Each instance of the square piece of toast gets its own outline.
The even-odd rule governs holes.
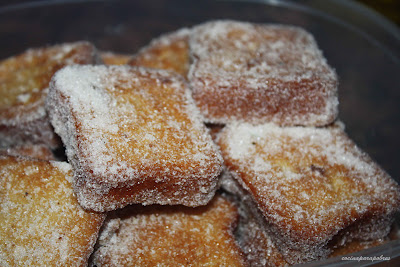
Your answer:
[[[222,176],[221,182],[223,190],[223,195],[228,198],[238,206],[239,218],[238,226],[235,232],[235,236],[250,266],[286,266],[290,265],[272,240],[269,231],[268,227],[260,211],[253,202],[251,194],[246,191],[229,173],[224,172]],[[344,238],[343,233],[336,235],[333,239],[328,242],[327,247],[330,251],[328,258],[341,256],[385,244],[391,240],[399,239],[396,235],[397,231],[394,226],[389,235],[382,238],[367,240],[354,239],[359,229],[355,227],[351,227],[354,232],[352,237],[347,228],[347,238]]]
[[[71,183],[72,175],[71,165],[64,162],[54,162],[9,156],[0,156],[0,266],[85,266],[96,242],[98,233],[105,217],[103,214],[85,211],[79,205],[74,195]]]
[[[56,73],[52,80],[46,106],[55,130],[61,137],[66,147],[67,157],[75,169],[74,186],[78,199],[83,207],[98,211],[106,211],[116,209],[133,203],[152,204],[182,204],[188,206],[197,206],[206,204],[213,196],[217,188],[217,179],[222,167],[222,158],[217,147],[213,142],[192,99],[187,85],[181,76],[168,71],[125,66],[69,66]]]
[[[229,201],[218,195],[208,205],[195,208],[180,206],[164,206],[154,205],[148,206],[134,205],[109,213],[101,232],[89,266],[183,266],[246,266],[243,254],[236,242],[233,233],[238,216],[236,207]]]
[[[294,264],[328,257],[330,251],[328,244],[334,237],[338,243],[346,243],[354,239],[367,240],[383,238],[388,234],[396,212],[400,210],[400,186],[366,154],[359,149],[347,136],[340,124],[325,128],[297,127],[281,127],[271,124],[255,125],[234,123],[225,127],[219,136],[219,143],[225,162],[231,174],[250,196],[246,198],[251,209],[260,211],[260,219],[272,240],[288,262]]]
[[[257,24],[227,20],[207,22],[192,28],[189,40],[189,46],[191,61],[188,77],[193,91],[193,98],[208,122],[213,123],[248,122],[257,124],[271,122],[284,126],[302,125],[311,126],[321,126],[333,122],[338,113],[337,80],[336,73],[327,63],[311,34],[300,28],[289,26],[270,24]]]
[[[47,145],[51,148],[55,148],[61,145],[59,138],[55,135],[47,116],[44,105],[50,80],[54,73],[64,66],[74,64],[90,64],[95,63],[97,59],[94,46],[87,42],[77,42],[75,43],[68,43],[40,48],[30,49],[18,55],[0,61],[0,147],[5,147],[27,143],[43,143]]]

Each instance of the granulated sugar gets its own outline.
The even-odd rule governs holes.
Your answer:
[[[92,266],[127,266],[132,265],[151,266],[160,264],[166,266],[198,266],[244,266],[244,259],[234,239],[232,232],[237,219],[237,211],[234,205],[224,198],[217,196],[205,207],[191,208],[179,206],[132,206],[110,214],[106,221],[105,226],[99,237],[100,243],[98,249],[94,252]]]
[[[301,28],[289,26],[270,24],[256,24],[226,20],[208,22],[194,27],[190,36],[189,44],[192,61],[188,77],[193,89],[193,96],[200,109],[208,121],[214,123],[224,123],[237,121],[259,123],[272,122],[282,125],[325,125],[333,121],[337,114],[337,78],[334,70],[330,68],[312,36]]]
[[[60,135],[67,149],[67,154],[76,172],[76,180],[75,185],[80,203],[86,208],[99,210],[112,209],[131,203],[160,204],[183,204],[191,206],[203,205],[209,201],[216,190],[217,176],[221,170],[222,159],[204,124],[183,78],[170,72],[123,66],[76,66],[65,68],[54,76],[47,103],[51,119],[56,132]],[[131,193],[119,191],[121,202],[112,197],[112,190],[130,190]],[[85,187],[85,194],[79,187]]]
[[[68,163],[39,161],[6,156],[0,156],[0,192],[1,196],[0,213],[0,237],[2,241],[0,245],[0,266],[81,266],[85,265],[96,241],[98,232],[104,218],[104,215],[84,211],[79,205],[73,193],[72,186],[68,181],[72,175],[71,167]]]
[[[245,123],[228,125],[220,134],[219,141],[226,164],[234,176],[249,192],[268,223],[274,228],[275,242],[279,240],[287,246],[298,251],[312,253],[312,248],[323,248],[329,240],[341,230],[354,223],[365,219],[365,223],[369,225],[369,218],[390,218],[376,221],[363,238],[380,235],[384,236],[389,232],[392,215],[400,208],[400,193],[398,185],[375,163],[348,138],[340,127],[317,128],[291,127],[280,127],[270,124],[254,126]]]

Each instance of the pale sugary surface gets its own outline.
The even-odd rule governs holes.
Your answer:
[[[67,150],[67,155],[75,169],[78,198],[83,206],[99,210],[120,208],[128,203],[163,204],[182,204],[193,206],[205,204],[210,200],[216,190],[217,176],[220,172],[222,159],[216,146],[212,141],[190,96],[190,92],[182,78],[169,72],[124,66],[76,66],[64,68],[54,76],[47,103],[52,123],[56,131],[62,138]],[[109,194],[110,204],[100,196]],[[83,190],[78,189],[83,182]]]
[[[37,161],[0,155],[0,266],[85,266],[96,241],[98,232],[104,218],[104,215],[84,211],[79,205],[73,194],[72,186],[69,181],[72,175],[71,166],[63,162],[57,162]]]
[[[164,69],[174,71],[186,77],[189,67],[189,46],[188,41],[190,33],[190,29],[186,28],[183,28],[176,31],[161,35],[161,36],[151,41],[151,43],[147,46],[142,48],[128,63],[129,65],[136,66],[143,66],[153,68]]]
[[[237,218],[237,211],[234,205],[224,198],[217,196],[206,207],[190,208],[179,206],[149,206],[145,207],[133,206],[112,214],[107,218],[104,229],[99,236],[99,248],[94,252],[92,265],[101,266],[245,266],[242,254],[232,234]]]
[[[290,26],[267,24],[254,24],[227,20],[208,22],[193,28],[190,37],[189,44],[192,62],[188,76],[192,86],[194,99],[208,121],[216,123],[224,123],[236,121],[241,121],[259,123],[272,122],[282,125],[324,125],[333,121],[337,114],[337,78],[334,70],[330,68],[312,36],[302,29]]]
[[[345,135],[341,127],[315,128],[291,127],[280,127],[270,124],[254,126],[245,123],[228,125],[219,136],[219,141],[225,162],[235,177],[250,194],[270,226],[275,237],[275,242],[279,240],[287,245],[288,251],[282,251],[286,258],[292,249],[305,252],[314,250],[318,254],[318,247],[323,248],[331,238],[340,231],[356,222],[366,222],[365,233],[357,233],[361,238],[380,238],[389,232],[392,215],[400,209],[400,193],[398,185]]]
[[[0,147],[24,143],[30,141],[34,143],[46,143],[53,147],[58,145],[52,129],[47,119],[44,103],[48,90],[49,83],[52,76],[56,71],[64,66],[74,64],[87,64],[95,62],[95,49],[90,43],[84,42],[76,42],[26,50],[24,53],[11,57],[0,62],[0,126],[2,127],[0,131]]]

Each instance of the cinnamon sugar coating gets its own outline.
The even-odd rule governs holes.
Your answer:
[[[188,78],[193,89],[193,97],[208,122],[215,123],[225,123],[237,121],[257,123],[273,122],[280,125],[298,125],[319,126],[328,124],[336,118],[338,110],[337,85],[337,79],[335,71],[328,65],[312,36],[304,30],[296,27],[271,24],[256,24],[226,20],[207,22],[193,28],[190,35],[189,44],[192,63],[189,71]]]
[[[73,177],[70,165],[64,162],[53,162],[33,160],[9,156],[0,156],[0,248],[0,266],[85,266],[96,242],[98,232],[104,219],[105,215],[84,211],[78,203],[73,193],[72,186],[69,181]]]
[[[152,68],[164,69],[174,71],[186,77],[189,67],[189,46],[188,41],[190,33],[190,29],[186,28],[182,28],[174,32],[166,33],[155,39],[147,46],[142,48],[128,63],[129,65],[136,66],[142,66]]]
[[[239,219],[238,226],[235,232],[236,238],[248,261],[251,266],[288,266],[290,265],[272,240],[269,227],[253,200],[251,194],[245,190],[239,184],[228,172],[224,172],[221,181],[221,186],[223,189],[223,194],[234,202],[238,206],[239,214]],[[384,244],[388,241],[398,239],[397,231],[394,227],[388,236],[381,238],[364,240],[360,240],[358,233],[360,224],[355,224],[331,239],[327,245],[329,252],[329,258],[345,255]],[[365,232],[365,228],[361,225],[360,229]]]
[[[86,208],[100,211],[113,210],[133,203],[154,204],[181,204],[189,206],[205,205],[213,196],[217,188],[217,177],[221,170],[222,158],[203,123],[200,115],[192,100],[186,82],[179,76],[167,71],[124,66],[74,66],[64,68],[53,77],[47,103],[51,120],[56,132],[60,135],[66,147],[67,156],[75,170],[74,181],[75,190],[81,205]]]
[[[220,134],[219,142],[225,163],[235,178],[250,195],[255,207],[261,212],[264,225],[274,243],[289,263],[293,264],[327,257],[331,253],[327,243],[336,236],[343,244],[354,239],[366,240],[383,238],[388,234],[394,215],[400,209],[400,190],[396,182],[363,152],[346,136],[341,127],[315,128],[291,127],[280,127],[270,124],[254,126],[244,123],[228,125]]]
[[[180,206],[142,206],[136,205],[112,212],[107,219],[99,237],[98,246],[93,255],[92,266],[156,266],[246,266],[243,255],[233,236],[233,232],[237,219],[237,209],[231,202],[217,195],[207,206],[192,208]]]
[[[95,49],[90,43],[84,42],[75,42],[33,49],[29,49],[22,53],[4,60],[0,61],[0,147],[5,147],[27,143],[43,143],[52,148],[54,148],[60,145],[60,140],[55,134],[48,120],[46,112],[44,107],[44,103],[48,90],[49,83],[52,76],[56,71],[64,66],[74,64],[84,64],[95,63],[96,59],[95,54]]]

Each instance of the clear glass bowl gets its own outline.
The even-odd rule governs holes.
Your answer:
[[[131,54],[160,34],[214,19],[232,19],[263,23],[293,24],[304,28],[313,34],[331,66],[335,68],[339,76],[340,112],[339,118],[345,123],[347,132],[356,143],[369,154],[399,182],[400,172],[400,92],[399,88],[400,62],[400,32],[396,26],[367,8],[348,0],[320,0],[291,1],[287,0],[215,1],[157,0],[135,1],[77,1],[58,1],[36,1],[0,7],[0,58],[5,58],[23,51],[28,48],[70,41],[85,40],[93,42],[99,49]],[[384,245],[360,252],[352,255],[368,257],[378,256],[391,257],[391,264],[400,263],[395,258],[400,257],[400,240],[394,240]],[[342,261],[340,257],[309,264],[313,266],[370,265],[378,261]]]

